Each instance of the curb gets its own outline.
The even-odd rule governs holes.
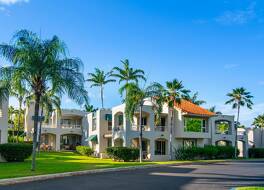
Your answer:
[[[153,164],[141,166],[132,166],[116,168],[106,168],[102,169],[88,170],[72,172],[57,173],[53,174],[49,174],[33,176],[20,177],[16,178],[0,179],[0,186],[12,185],[15,184],[31,182],[38,181],[42,181],[50,179],[55,179],[60,178],[73,176],[77,176],[91,174],[104,173],[113,172],[126,171],[130,171],[139,169],[156,168],[167,166],[177,166],[186,165],[199,164],[203,164],[205,165],[210,164],[217,163],[217,161],[215,162],[207,162],[209,163],[203,162],[184,163],[168,164],[157,164],[155,165]]]

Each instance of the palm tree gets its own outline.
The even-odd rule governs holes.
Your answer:
[[[84,111],[90,113],[90,112],[94,112],[94,111],[98,110],[98,108],[94,108],[94,106],[90,104],[86,103],[84,106]]]
[[[123,68],[118,67],[114,67],[113,70],[115,73],[112,74],[112,76],[117,78],[119,81],[119,85],[121,82],[125,82],[125,86],[124,84],[120,89],[121,96],[124,89],[126,92],[127,95],[127,90],[125,90],[125,88],[129,82],[134,82],[138,83],[139,79],[146,81],[146,79],[144,75],[145,73],[143,70],[139,69],[134,69],[131,67],[128,59],[124,59],[126,60],[121,60],[122,65],[123,63]]]
[[[208,111],[212,112],[218,115],[221,115],[223,113],[219,111],[216,111],[216,106],[213,106],[209,108]]]
[[[163,101],[166,102],[169,108],[170,116],[170,125],[171,123],[170,130],[170,137],[169,141],[170,145],[170,154],[171,160],[173,159],[172,148],[172,134],[173,130],[174,112],[174,108],[175,104],[180,104],[182,99],[188,94],[189,90],[185,89],[182,83],[182,81],[177,81],[179,80],[175,79],[172,81],[167,81],[164,90],[163,97],[164,95]]]
[[[106,85],[108,83],[117,81],[113,79],[109,79],[110,75],[111,77],[111,72],[109,72],[105,73],[104,71],[97,68],[95,68],[95,72],[93,73],[88,73],[88,74],[90,78],[87,79],[87,81],[91,82],[91,86],[89,87],[93,87],[95,86],[100,87],[101,106],[103,109],[104,107],[103,95],[104,85]]]
[[[31,169],[34,171],[36,167],[36,161],[37,135],[38,123],[40,119],[39,114],[40,105],[42,97],[44,96],[48,89],[52,89],[60,95],[65,93],[79,104],[83,104],[88,99],[87,92],[84,88],[84,77],[80,70],[82,63],[81,59],[67,57],[67,49],[66,44],[61,41],[56,35],[51,38],[53,39],[43,40],[36,34],[27,30],[20,30],[14,35],[10,44],[0,44],[0,55],[13,64],[10,66],[0,68],[0,80],[7,81],[21,81],[30,93],[34,94],[34,127],[33,140],[32,163]]]
[[[206,103],[207,102],[203,100],[199,100],[198,97],[198,92],[195,92],[191,97],[190,95],[187,90],[187,94],[183,96],[183,99],[185,99],[199,106]]]
[[[142,162],[143,155],[142,150],[142,116],[143,106],[145,101],[150,101],[154,104],[153,108],[156,114],[159,116],[162,110],[162,102],[152,101],[154,100],[153,98],[157,99],[158,98],[162,96],[162,87],[159,83],[154,83],[149,86],[148,87],[143,89],[139,87],[137,83],[128,83],[126,87],[127,91],[127,95],[125,101],[126,104],[125,111],[126,118],[129,118],[130,122],[133,123],[133,118],[136,111],[139,107],[139,125],[140,129],[139,142],[140,158],[140,162]]]
[[[235,109],[237,109],[237,120],[235,126],[235,159],[237,156],[237,127],[239,124],[240,109],[242,106],[246,106],[248,109],[252,109],[253,102],[252,101],[253,96],[252,96],[250,92],[246,92],[248,91],[244,88],[242,87],[238,88],[236,88],[232,90],[232,92],[227,94],[227,95],[230,99],[224,104],[232,104],[232,108]]]
[[[262,148],[263,141],[263,137],[264,123],[264,114],[260,115],[259,114],[256,118],[255,117],[253,122],[252,125],[255,125],[253,126],[257,127],[261,129],[261,146]]]

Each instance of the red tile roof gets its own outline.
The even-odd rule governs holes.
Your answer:
[[[197,105],[192,103],[192,102],[185,100],[181,100],[181,104],[175,103],[175,107],[179,108],[180,109],[184,112],[187,112],[188,114],[201,115],[207,116],[211,116],[216,115],[212,112],[208,111],[208,110],[201,107]]]

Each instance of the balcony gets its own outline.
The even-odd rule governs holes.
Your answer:
[[[131,128],[132,131],[140,131],[140,126],[136,125],[132,125]],[[150,127],[147,125],[143,125],[142,127],[142,131],[150,131]]]
[[[163,132],[167,131],[168,127],[166,126],[155,126],[155,131],[162,132]]]
[[[70,129],[80,129],[81,127],[81,125],[75,124],[61,124],[60,126],[61,128]]]

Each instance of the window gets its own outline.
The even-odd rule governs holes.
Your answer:
[[[147,126],[147,117],[142,117],[141,124],[142,122],[142,126]]]
[[[108,131],[112,131],[112,121],[108,121],[107,124],[108,122]]]
[[[112,114],[105,114],[105,119],[107,122],[108,131],[112,131]]]
[[[165,155],[166,153],[166,141],[164,140],[158,140],[156,141],[155,142],[155,155]]]
[[[93,118],[92,123],[92,131],[96,130],[97,126],[96,122],[96,118]]]
[[[107,147],[112,147],[112,138],[107,138]]]
[[[184,120],[184,131],[187,132],[200,132],[207,133],[208,131],[208,127],[207,120],[199,118],[195,118],[185,117]]]
[[[197,146],[197,139],[183,139],[183,146],[184,148]]]
[[[118,115],[118,126],[123,126],[123,115]]]
[[[220,121],[216,121],[215,124],[215,133],[218,134],[231,134],[230,129],[230,122],[228,121],[222,120],[218,120]]]
[[[161,126],[166,126],[166,117],[161,117],[160,127]]]

